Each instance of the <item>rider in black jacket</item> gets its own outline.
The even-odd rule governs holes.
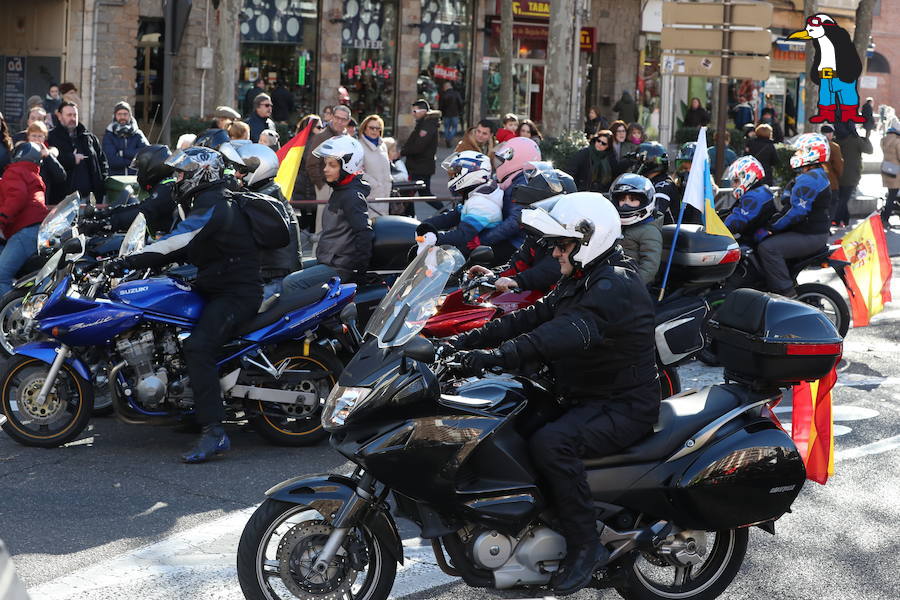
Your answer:
[[[523,212],[522,223],[552,246],[563,276],[558,286],[535,305],[505,316],[448,342],[458,349],[495,348],[461,353],[463,368],[474,374],[491,367],[517,369],[537,363],[548,364],[553,375],[556,395],[569,406],[560,418],[542,427],[530,440],[531,457],[548,487],[567,543],[567,555],[550,585],[563,596],[587,585],[594,571],[608,560],[609,554],[598,538],[596,516],[582,458],[615,454],[649,434],[658,416],[660,391],[654,356],[654,305],[641,278],[615,241],[621,235],[619,214],[600,194],[582,192],[549,199]]]
[[[230,449],[230,442],[223,428],[224,406],[216,362],[223,345],[230,340],[241,325],[254,317],[260,305],[262,297],[259,254],[249,222],[242,212],[227,200],[223,178],[224,163],[222,155],[212,149],[193,147],[173,155],[167,162],[177,172],[176,197],[181,204],[187,206],[187,216],[170,234],[147,246],[140,252],[110,261],[107,271],[114,274],[129,269],[160,267],[177,260],[185,260],[199,267],[195,288],[206,300],[202,313],[183,346],[196,408],[196,418],[204,430],[195,448],[181,457],[186,463],[204,462],[215,454]]]

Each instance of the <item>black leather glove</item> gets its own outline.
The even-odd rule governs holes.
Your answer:
[[[463,349],[463,345],[460,336],[450,336],[452,337],[443,338],[435,341],[436,356],[443,357],[451,355]]]
[[[112,277],[117,278],[123,276],[129,268],[126,257],[117,257],[103,263],[103,272]]]
[[[501,367],[505,366],[505,360],[501,351],[497,349],[492,350],[476,350],[459,353],[460,362],[462,366],[461,371],[464,376],[481,376],[487,370],[493,367]]]
[[[78,224],[78,228],[81,233],[90,236],[98,235],[98,234],[110,232],[112,228],[109,222],[105,220],[91,219],[85,219]]]
[[[428,233],[434,233],[436,236],[439,232],[438,229],[433,225],[426,222],[422,222],[416,227],[415,234],[418,236],[422,236]]]

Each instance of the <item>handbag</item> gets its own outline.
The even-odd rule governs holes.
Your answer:
[[[881,165],[881,173],[890,176],[895,176],[900,175],[900,164],[890,161],[884,160]]]

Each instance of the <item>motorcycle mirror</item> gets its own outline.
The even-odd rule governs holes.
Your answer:
[[[339,316],[341,322],[347,325],[354,323],[358,320],[358,312],[357,307],[355,303],[352,302],[344,307]]]
[[[492,248],[488,246],[477,246],[471,253],[467,262],[467,266],[477,265],[481,265],[485,266],[494,263],[494,254]]]
[[[430,364],[434,362],[435,358],[435,351],[433,343],[426,338],[419,336],[415,336],[410,341],[403,345],[401,352],[403,356],[407,357],[422,363]]]

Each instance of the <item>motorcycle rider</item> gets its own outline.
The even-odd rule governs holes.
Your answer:
[[[826,138],[820,133],[808,133],[799,136],[793,145],[797,150],[790,160],[790,165],[798,174],[794,181],[785,188],[782,196],[784,208],[770,219],[757,250],[769,290],[787,297],[795,297],[796,293],[785,259],[807,256],[824,247],[827,242],[830,231],[830,180],[824,168],[830,157],[830,147]]]
[[[643,176],[650,180],[656,190],[655,201],[657,210],[663,214],[665,224],[676,223],[681,206],[682,192],[668,174],[669,168],[668,157],[665,147],[657,142],[642,142],[634,152],[628,154],[627,158],[633,161],[630,172]],[[697,213],[692,220],[688,220],[687,208],[683,222],[688,223],[698,222],[699,212],[692,208]]]
[[[290,243],[282,249],[264,250],[261,254],[261,273],[264,283],[264,297],[268,298],[273,294],[281,291],[283,277],[302,269],[302,250],[299,242],[300,236],[299,225],[292,206],[284,197],[279,186],[275,181],[279,165],[278,157],[270,147],[257,143],[235,145],[231,143],[222,145],[220,149],[227,162],[234,166],[236,177],[247,191],[268,195],[278,200],[284,205],[291,220],[289,224],[290,236]]]
[[[553,249],[553,256],[559,261],[562,278],[556,288],[534,305],[495,320],[478,329],[448,340],[453,347],[472,351],[460,353],[463,370],[476,375],[491,367],[517,369],[540,362],[549,365],[554,381],[554,391],[568,406],[560,418],[543,426],[530,438],[530,454],[548,489],[567,544],[567,554],[550,585],[561,595],[573,593],[587,584],[595,571],[610,557],[596,530],[596,516],[582,458],[611,455],[649,435],[658,416],[660,402],[658,376],[654,358],[654,304],[643,282],[616,242],[621,235],[620,216],[611,203],[598,193],[580,192],[546,200],[522,212],[522,223]]]
[[[644,283],[649,285],[655,280],[661,263],[663,242],[661,230],[656,222],[657,216],[655,201],[655,189],[650,180],[645,177],[631,173],[626,173],[619,176],[611,185],[609,195],[620,216],[623,236],[621,244],[626,255],[635,261],[637,270]]]
[[[745,244],[753,243],[755,237],[769,220],[775,211],[774,195],[764,182],[766,177],[764,166],[754,156],[742,156],[731,164],[726,172],[726,177],[732,188],[732,194],[736,201],[724,221],[727,228]]]
[[[447,172],[449,179],[447,186],[451,193],[462,196],[462,202],[453,209],[433,216],[419,224],[416,230],[416,236],[435,236],[431,244],[456,246],[465,256],[478,245],[475,241],[483,233],[498,225],[502,221],[503,192],[493,179],[490,158],[479,152],[467,150],[459,153],[454,153],[442,162],[442,168]]]
[[[516,289],[522,291],[536,290],[546,294],[559,280],[561,275],[558,262],[535,234],[526,231],[525,242],[511,257],[508,263],[492,270],[480,265],[473,266],[467,271],[470,278],[479,276],[495,274],[499,277],[494,283],[496,290],[502,293]],[[537,161],[531,163],[522,170],[526,182],[513,186],[512,197],[517,204],[527,207],[536,202],[561,194],[575,193],[577,189],[574,179],[567,173],[558,169],[554,169],[550,163]]]
[[[215,454],[230,449],[230,441],[223,428],[224,407],[216,360],[224,344],[231,339],[239,327],[257,313],[262,297],[259,251],[254,241],[249,221],[243,213],[227,200],[224,176],[224,162],[221,154],[208,148],[191,147],[170,157],[166,162],[176,173],[175,195],[188,215],[171,233],[134,254],[109,261],[105,270],[114,275],[129,270],[163,266],[181,258],[199,267],[194,289],[204,297],[206,303],[195,326],[182,346],[193,392],[197,421],[202,427],[202,434],[194,448],[182,456],[183,461],[189,463],[205,462]]]

